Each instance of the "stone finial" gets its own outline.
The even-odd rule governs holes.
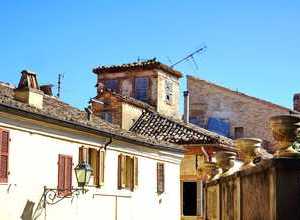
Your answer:
[[[298,129],[300,126],[299,124],[300,120],[300,115],[277,115],[279,116],[274,116],[270,118],[270,123],[274,139],[275,139],[277,143],[275,147],[276,151],[274,155],[276,157],[300,157],[300,152],[299,152],[293,148],[293,145],[296,140],[297,136]]]

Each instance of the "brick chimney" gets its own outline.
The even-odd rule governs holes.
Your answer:
[[[54,86],[51,84],[45,84],[47,85],[42,85],[40,86],[40,90],[44,92],[44,94],[51,96],[53,96],[52,87]]]
[[[293,100],[294,110],[300,112],[300,93],[296,93],[298,94],[295,94]]]
[[[43,108],[43,94],[44,94],[40,89],[37,79],[37,77],[35,73],[27,70],[23,70],[21,73],[21,78],[19,82],[18,86],[14,91],[14,95],[16,100],[29,104],[31,106],[41,109]]]

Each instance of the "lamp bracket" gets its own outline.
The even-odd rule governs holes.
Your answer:
[[[65,192],[67,191],[64,189],[65,190],[54,188],[47,188],[45,185],[44,190],[43,196],[44,198],[44,209],[47,204],[49,205],[53,205],[56,204],[66,198],[69,198],[74,196],[74,195],[78,196],[80,194],[80,190],[82,193],[86,193],[87,191],[87,189],[81,188],[71,188],[70,191]]]

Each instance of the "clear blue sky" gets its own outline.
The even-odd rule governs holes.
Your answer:
[[[292,95],[300,90],[300,0],[278,1],[259,0],[245,1],[203,1],[199,0],[171,1],[166,0],[136,1],[106,1],[102,0],[94,1],[46,1],[7,1],[1,0],[0,9],[0,80],[17,84],[22,69],[29,69],[39,73],[39,82],[56,84],[58,73],[65,73],[63,84],[63,100],[81,108],[86,105],[88,99],[96,94],[95,88],[96,78],[91,72],[92,68],[100,64],[116,64],[134,61],[139,57],[143,59],[155,57],[169,65],[169,60],[176,61],[205,43],[207,47],[206,52],[195,57],[199,67],[198,71],[191,62],[176,66],[178,70],[219,84],[288,107],[292,106]],[[182,79],[182,92],[186,84]]]

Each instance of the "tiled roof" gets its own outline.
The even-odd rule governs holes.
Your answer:
[[[154,58],[155,59],[148,59],[150,60],[136,62],[125,64],[118,65],[104,66],[99,66],[93,69],[94,74],[109,73],[113,73],[131,70],[143,70],[156,69],[160,69],[169,73],[179,78],[182,77],[182,74],[174,69],[166,65],[161,63]]]
[[[135,123],[129,130],[138,134],[157,139],[163,141],[167,141],[171,143],[182,144],[221,144],[229,146],[233,146],[233,141],[230,139],[219,135],[213,132],[208,131],[204,129],[189,123],[185,123],[182,121],[159,114],[155,112],[148,111],[144,111],[143,113]]]
[[[146,138],[140,135],[121,129],[117,126],[109,123],[94,115],[91,120],[88,120],[87,113],[71,106],[53,97],[44,94],[43,109],[39,109],[32,107],[25,103],[14,100],[14,93],[13,88],[3,84],[0,84],[0,111],[8,111],[17,114],[21,114],[34,119],[58,124],[64,126],[70,126],[75,129],[83,130],[108,137],[112,137],[116,139],[155,148],[183,152],[183,148],[180,146],[162,141],[160,141],[150,138]]]
[[[211,86],[212,86],[221,90],[235,94],[239,96],[241,96],[258,102],[268,106],[282,109],[290,112],[294,112],[296,113],[298,112],[294,111],[293,110],[277,104],[261,99],[257,98],[258,97],[251,96],[241,92],[235,91],[230,89],[213,83],[202,79],[198,78],[197,77],[188,75],[187,77],[191,79],[199,81]]]

